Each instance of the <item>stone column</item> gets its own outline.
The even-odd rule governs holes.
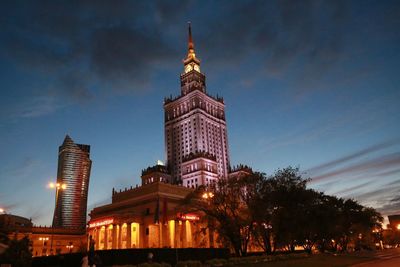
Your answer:
[[[186,232],[187,234],[186,229],[186,221],[182,221],[182,224],[180,228],[181,233],[182,247],[182,248],[186,248],[187,246],[187,237]]]
[[[123,224],[119,225],[119,232],[118,236],[117,245],[118,249],[122,249],[122,225]]]
[[[127,224],[127,237],[126,246],[127,248],[131,248],[131,237],[132,235],[131,236],[132,227],[131,229],[132,226],[130,222],[128,223]]]
[[[169,227],[168,220],[165,224],[164,222],[162,226],[163,228],[163,232],[162,230],[163,234],[162,237],[163,243],[162,247],[169,247],[171,246],[170,241],[169,235],[170,237]]]
[[[95,241],[95,250],[98,250],[99,249],[100,239],[100,232],[101,228],[97,227],[95,229],[95,237],[94,235]]]
[[[117,249],[117,241],[118,243],[117,236],[117,225],[115,224],[113,225],[112,238],[112,249]]]
[[[180,230],[181,226],[180,227],[179,222],[181,221],[177,220],[175,222],[175,237],[174,244],[175,248],[182,248],[181,243],[181,228]]]
[[[104,248],[105,250],[108,249],[108,226],[107,224],[104,228]]]
[[[142,223],[144,224],[140,224],[139,229],[140,233],[139,242],[139,248],[147,248],[146,237],[147,239],[146,232],[146,224]]]

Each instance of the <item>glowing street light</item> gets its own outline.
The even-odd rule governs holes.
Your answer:
[[[56,183],[50,182],[48,185],[48,187],[53,189],[54,187],[57,190],[61,189],[65,190],[67,188],[66,184],[62,183]]]
[[[214,196],[215,195],[211,192],[205,192],[204,194],[203,192],[202,198],[205,199],[213,198]]]
[[[71,245],[66,245],[66,247],[69,251],[69,253],[72,253],[72,248],[73,250],[74,245],[70,244]]]
[[[398,224],[397,227],[398,230],[400,230],[400,224]]]
[[[67,187],[67,185],[63,183],[56,183],[50,182],[48,185],[49,188],[54,189],[56,190],[55,201],[55,211],[57,208],[57,204],[59,192],[61,190],[65,190]],[[51,254],[53,250],[53,248],[52,250],[53,240],[53,233],[54,229],[53,229],[52,230],[50,249]],[[53,227],[52,225],[52,229]],[[55,212],[54,213],[55,215]]]

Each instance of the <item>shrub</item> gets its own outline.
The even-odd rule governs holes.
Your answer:
[[[226,266],[227,264],[227,260],[225,259],[211,259],[213,260],[209,260],[205,262],[207,266],[208,265],[212,267]]]
[[[202,267],[202,263],[199,261],[194,261],[188,260],[190,261],[179,261],[176,266],[177,267]]]
[[[136,266],[138,267],[171,267],[171,265],[167,263],[142,263],[138,265]]]

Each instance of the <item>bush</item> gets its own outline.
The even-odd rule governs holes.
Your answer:
[[[142,263],[137,266],[138,267],[171,267],[171,265],[167,263]]]
[[[209,260],[205,262],[207,266],[208,265],[212,267],[226,266],[227,264],[227,260],[225,259],[211,259],[213,260]]]
[[[177,267],[202,267],[202,263],[199,261],[179,261],[176,266]]]

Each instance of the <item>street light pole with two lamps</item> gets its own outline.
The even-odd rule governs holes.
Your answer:
[[[61,190],[65,190],[67,187],[67,185],[63,183],[56,183],[50,182],[48,185],[49,188],[54,189],[56,190],[55,201],[55,209],[54,216],[56,216],[56,214],[55,214],[57,209],[58,199],[59,191]],[[50,253],[53,254],[53,238],[54,226],[52,223],[52,230],[50,246]],[[53,219],[53,224],[54,222],[54,217]]]

